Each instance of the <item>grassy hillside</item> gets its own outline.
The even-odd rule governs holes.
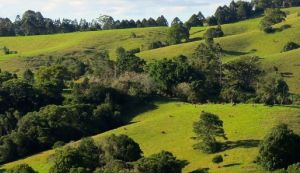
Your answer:
[[[121,46],[128,49],[140,48],[142,45],[152,41],[160,39],[165,40],[167,27],[158,27],[156,28],[130,29],[112,30],[88,32],[83,32],[63,34],[17,37],[0,37],[0,49],[4,46],[8,47],[12,51],[17,51],[19,54],[4,55],[1,51],[0,56],[0,68],[11,71],[15,71],[22,70],[26,64],[24,61],[24,57],[30,57],[47,55],[48,56],[61,56],[81,54],[84,55],[101,50],[108,50],[111,57],[115,57],[115,49]],[[131,35],[133,32],[138,36],[132,39]]]
[[[139,115],[132,120],[132,124],[95,136],[94,139],[99,142],[103,137],[113,133],[118,134],[127,134],[139,143],[146,156],[164,150],[172,151],[178,158],[187,160],[191,163],[184,169],[184,173],[187,173],[199,168],[210,168],[210,172],[214,173],[227,172],[242,173],[247,172],[251,173],[264,172],[257,166],[253,162],[257,154],[257,147],[258,143],[268,131],[275,125],[280,122],[284,122],[289,124],[291,128],[300,133],[299,123],[300,119],[300,109],[289,107],[268,107],[260,105],[241,105],[233,106],[229,104],[225,105],[212,104],[206,105],[195,105],[172,101],[156,102],[154,109]],[[192,126],[193,122],[198,120],[201,111],[208,111],[219,115],[224,122],[225,131],[227,135],[231,148],[220,153],[224,156],[225,162],[219,165],[213,164],[211,160],[215,154],[208,155],[192,149],[192,147],[195,142],[191,137],[193,137]],[[47,159],[55,151],[51,150],[25,159],[5,165],[4,168],[8,168],[21,163],[27,163],[37,170],[41,173],[47,173],[51,165],[51,160]]]
[[[115,58],[115,48],[122,46],[127,49],[138,48],[145,44],[154,40],[166,39],[167,28],[163,27],[156,28],[128,29],[91,32],[80,32],[76,33],[22,37],[0,37],[0,47],[6,46],[11,50],[19,52],[15,55],[0,55],[0,69],[16,72],[22,71],[26,68],[31,66],[30,62],[25,62],[24,57],[55,56],[86,56],[92,53],[96,54],[97,51],[105,49],[109,51],[111,57]],[[283,46],[289,41],[293,41],[300,44],[300,17],[298,14],[300,11],[299,7],[284,9],[289,14],[286,21],[274,26],[279,27],[287,23],[291,28],[272,34],[266,34],[259,29],[259,26],[261,18],[256,18],[231,24],[221,25],[226,36],[215,40],[220,43],[224,50],[224,62],[240,57],[257,55],[264,59],[263,63],[270,67],[275,65],[279,66],[280,72],[291,74],[286,78],[293,93],[300,93],[299,85],[300,81],[300,77],[298,68],[300,63],[300,59],[295,52],[281,53]],[[191,29],[191,41],[187,43],[151,50],[143,51],[137,55],[147,60],[151,60],[161,58],[171,58],[181,54],[190,56],[197,45],[202,42],[201,38],[208,27],[197,27]],[[131,38],[130,36],[133,31],[137,36],[137,38]]]

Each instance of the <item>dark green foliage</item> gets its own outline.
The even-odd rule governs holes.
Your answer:
[[[223,127],[223,122],[224,121],[220,120],[218,116],[210,113],[204,112],[202,112],[200,116],[200,120],[199,121],[194,123],[193,129],[197,137],[197,138],[200,142],[194,146],[197,149],[199,149],[206,153],[214,153],[220,150],[220,144],[217,142],[216,137],[221,137],[225,139],[226,139],[225,133]]]
[[[288,126],[284,124],[280,124],[273,128],[269,134],[267,134],[261,143],[259,147],[259,150],[258,163],[266,169],[269,170],[273,170],[282,168],[286,168],[290,165],[296,163],[300,161],[300,136],[296,135],[292,130],[288,129]]]
[[[34,84],[35,79],[34,78],[34,74],[30,69],[26,69],[23,74],[23,77],[24,81],[25,81],[30,84]]]
[[[156,21],[158,27],[159,26],[168,26],[168,22],[166,18],[162,15],[163,16],[158,17]]]
[[[29,165],[25,164],[20,164],[22,165],[19,165],[10,169],[9,169],[4,172],[9,173],[38,173],[32,169]]]
[[[9,18],[0,18],[0,36],[11,36],[15,35],[15,27],[14,25]]]
[[[284,47],[282,51],[285,52],[300,48],[300,45],[294,42],[288,42]]]
[[[223,157],[221,155],[217,155],[213,157],[212,162],[218,164],[223,162]]]
[[[125,135],[121,135],[117,136],[116,135],[112,135],[108,137],[103,141],[103,143],[102,148],[105,153],[106,159],[111,160],[111,159],[115,160],[119,160],[123,161],[128,162],[136,161],[141,158],[142,152],[138,144],[132,139]]]
[[[198,80],[202,80],[203,78],[202,74],[193,69],[191,65],[190,66],[187,59],[188,58],[184,56],[180,56],[172,60],[165,59],[156,61],[152,63],[149,64],[147,70],[148,73],[153,79],[157,84],[161,93],[166,93],[164,94],[171,95],[172,93],[172,87],[174,87],[178,84],[182,82],[189,82]]]
[[[123,161],[117,160],[112,160],[110,161],[101,169],[95,171],[94,173],[130,173],[133,168],[133,166]]]
[[[71,168],[69,172],[70,173],[91,173],[90,169],[82,168],[84,167],[81,167],[77,168]]]
[[[198,16],[197,14],[193,14],[185,24],[185,25],[187,28],[196,27],[203,26],[203,23],[205,19],[201,12],[199,12]]]
[[[187,161],[182,160],[178,160],[172,153],[165,151],[160,152],[162,153],[155,154],[145,158],[140,159],[136,164],[136,168],[138,173],[181,173],[183,168],[188,164]]]
[[[0,84],[1,84],[6,81],[13,79],[16,79],[17,77],[17,75],[6,71],[1,71],[0,69]]]
[[[96,146],[93,139],[89,138],[86,138],[82,140],[77,148],[67,147],[57,150],[54,157],[55,157],[54,164],[50,169],[50,173],[64,173],[68,172],[73,173],[89,173],[96,169],[96,167],[101,166],[105,163],[101,160],[103,156],[103,153],[101,149]]]
[[[221,53],[222,49],[219,44],[215,44],[214,45],[213,40],[210,40],[213,42],[210,42],[206,44],[201,43],[194,51],[192,59],[192,65],[194,68],[199,70],[205,76],[204,87],[203,86],[201,90],[206,91],[202,93],[203,101],[210,100],[216,100],[219,96],[221,88],[222,72],[222,68]],[[200,90],[199,86],[203,85],[203,84],[197,82],[193,84],[195,85],[193,86],[197,86],[199,92]]]
[[[261,22],[261,28],[264,32],[269,33],[274,32],[274,28],[273,30],[272,25],[279,23],[285,20],[287,14],[279,9],[266,9],[265,11],[265,15]]]
[[[218,25],[218,21],[216,17],[214,16],[210,16],[212,17],[209,17],[205,20],[207,20],[207,23],[209,26],[213,26]]]
[[[82,159],[80,154],[77,150],[77,149],[69,147],[66,147],[66,148],[59,150],[56,151],[54,164],[53,165],[50,170],[49,173],[65,173],[69,172],[71,168],[77,168],[82,166]]]
[[[280,77],[271,75],[272,76],[267,76],[261,80],[263,81],[261,83],[260,81],[260,86],[258,92],[258,96],[262,102],[268,105],[281,104],[288,104],[290,103],[289,96],[289,88],[286,82]]]
[[[58,65],[52,65],[54,66],[47,67],[43,67],[38,70],[36,74],[36,83],[37,87],[41,90],[43,94],[47,96],[48,98],[47,102],[56,103],[61,103],[63,99],[62,96],[62,92],[65,86],[65,80],[69,79],[70,75],[66,68],[62,66]]]
[[[168,32],[168,39],[170,44],[177,44],[181,43],[182,40],[188,41],[190,36],[189,32],[189,28],[188,28],[185,26],[183,24],[180,20],[175,18]]]
[[[145,65],[145,61],[142,59],[138,57],[133,54],[130,54],[130,52],[126,52],[124,48],[121,47],[116,50],[117,56],[117,58],[116,65],[119,73],[123,73],[127,71],[128,72],[142,72],[143,70],[143,66]]]
[[[233,61],[224,65],[225,71],[224,69],[225,78],[222,80],[225,82],[223,86],[222,92],[221,94],[224,100],[230,102],[242,102],[248,100],[254,93],[255,95],[256,86],[258,79],[258,78],[262,72],[261,68],[259,64],[259,58],[257,57],[247,57],[242,59]]]

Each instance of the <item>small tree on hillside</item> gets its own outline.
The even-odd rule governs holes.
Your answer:
[[[269,170],[273,170],[277,169],[286,168],[290,165],[296,163],[300,161],[300,137],[291,130],[290,130],[286,124],[280,124],[273,128],[269,134],[267,134],[261,143],[259,148],[258,163],[266,169]]]
[[[221,149],[221,145],[220,144],[216,139],[216,137],[221,137],[225,139],[226,139],[225,133],[223,127],[223,121],[219,119],[220,118],[216,115],[212,114],[213,113],[202,112],[200,116],[200,120],[199,121],[194,123],[194,132],[195,132],[197,136],[197,140],[201,141],[197,144],[195,146],[196,149],[199,149],[206,153],[214,153],[220,150]]]
[[[179,19],[179,21],[175,19],[174,20],[168,32],[168,39],[170,44],[178,44],[183,40],[188,41],[189,39],[190,34],[189,33],[189,29],[185,26],[183,24]]]
[[[172,153],[165,151],[160,152],[160,153],[152,155],[149,157],[143,158],[138,161],[136,165],[137,173],[181,173],[183,168],[188,164],[187,161],[182,160],[178,160]]]
[[[265,12],[265,17],[262,19],[261,24],[261,29],[265,32],[267,33],[274,32],[274,28],[273,30],[272,25],[279,23],[285,20],[287,14],[279,9],[266,9]]]
[[[261,83],[258,91],[258,95],[260,98],[261,102],[262,102],[268,105],[281,104],[285,104],[290,103],[289,96],[289,87],[285,81],[280,77],[272,75],[264,78],[263,79]]]

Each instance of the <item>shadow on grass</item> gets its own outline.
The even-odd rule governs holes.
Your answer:
[[[242,164],[240,163],[233,163],[231,164],[223,165],[223,167],[226,167],[224,168],[229,167],[238,166]]]
[[[203,38],[199,37],[194,37],[196,38],[191,38],[187,41],[190,42],[191,42],[203,40]]]
[[[197,169],[193,171],[189,172],[190,173],[208,173],[209,172],[209,168],[201,168]]]
[[[259,140],[254,140],[250,139],[252,140],[246,140],[232,141],[228,141],[223,144],[223,151],[236,148],[251,148],[258,147],[258,146],[260,142]]]
[[[229,50],[223,50],[222,53],[233,56],[241,56],[256,52],[256,50],[252,50],[248,52],[233,51]]]

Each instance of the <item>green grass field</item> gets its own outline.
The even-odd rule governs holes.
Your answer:
[[[258,151],[257,144],[272,127],[280,122],[288,123],[292,129],[299,133],[300,112],[300,108],[284,107],[277,106],[273,107],[268,107],[261,105],[248,105],[244,104],[233,106],[229,104],[223,105],[216,104],[198,105],[189,104],[175,101],[155,102],[155,108],[137,116],[132,120],[132,124],[93,137],[96,141],[100,142],[102,138],[110,134],[125,134],[130,136],[140,144],[145,156],[165,150],[173,152],[178,158],[187,160],[191,163],[184,169],[184,173],[187,173],[199,168],[209,168],[212,173],[226,172],[243,173],[247,172],[251,173],[264,172],[260,167],[253,163],[257,155]],[[218,154],[226,155],[224,163],[219,165],[213,164],[211,160],[215,154],[207,155],[193,149],[192,147],[195,142],[192,138],[194,135],[192,131],[192,126],[193,122],[198,120],[201,111],[211,112],[219,115],[224,122],[224,126],[229,142],[231,142],[232,148]],[[35,169],[41,173],[47,173],[52,163],[46,159],[55,152],[51,150],[19,161],[4,165],[5,169],[21,163],[26,163],[30,165]]]
[[[144,44],[148,43],[154,40],[166,40],[167,27],[159,27],[157,28],[127,29],[90,32],[81,32],[75,33],[21,37],[0,37],[0,47],[6,46],[13,51],[18,51],[17,55],[6,55],[0,54],[0,68],[2,69],[19,73],[32,65],[24,60],[24,57],[45,56],[69,56],[75,55],[84,56],[91,51],[108,50],[113,59],[115,56],[115,49],[121,46],[127,49],[139,48]],[[264,59],[263,64],[270,67],[275,65],[279,66],[280,72],[292,74],[286,79],[290,87],[292,93],[300,94],[300,89],[299,85],[300,81],[299,67],[300,61],[297,51],[285,53],[281,53],[282,48],[287,42],[292,41],[300,44],[300,17],[298,14],[300,11],[299,7],[284,9],[289,14],[286,21],[276,25],[277,28],[285,24],[291,25],[291,28],[272,34],[266,34],[261,31],[259,26],[261,18],[256,18],[231,24],[221,25],[226,36],[215,40],[220,43],[224,50],[224,62],[245,56],[252,56],[257,55]],[[137,55],[149,61],[161,58],[172,58],[181,54],[187,56],[191,56],[197,45],[202,42],[201,38],[208,27],[196,27],[191,29],[191,42],[166,47],[152,50],[143,51]],[[134,32],[138,38],[131,38],[130,35]]]

